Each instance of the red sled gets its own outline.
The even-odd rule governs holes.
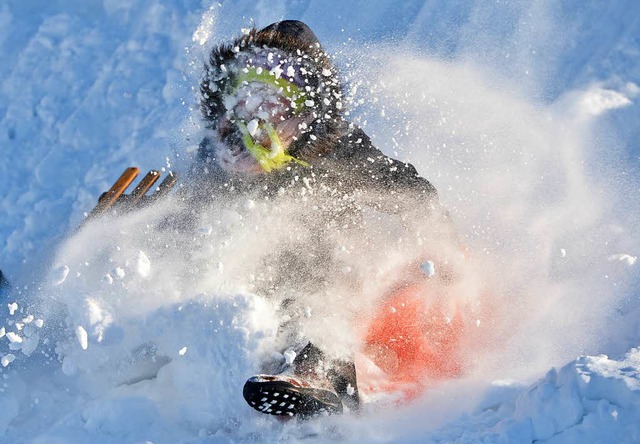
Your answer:
[[[393,291],[384,300],[364,329],[362,353],[356,357],[359,390],[365,396],[374,400],[378,397],[404,402],[412,400],[438,382],[462,377],[472,364],[475,354],[484,349],[488,339],[488,327],[493,315],[487,300],[479,302],[477,298],[467,298],[456,294],[460,289],[437,284],[426,283],[406,285]]]

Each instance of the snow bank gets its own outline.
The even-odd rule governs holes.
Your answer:
[[[254,373],[260,360],[273,351],[272,340],[277,324],[273,305],[249,293],[218,291],[214,293],[196,290],[209,276],[204,269],[194,268],[201,262],[185,259],[184,249],[175,248],[173,255],[166,244],[173,235],[155,237],[158,243],[148,243],[149,224],[165,219],[166,211],[159,211],[154,219],[147,213],[89,224],[68,242],[56,258],[70,270],[63,283],[55,272],[53,284],[43,284],[37,300],[31,302],[31,310],[37,310],[45,321],[25,313],[30,309],[19,307],[8,315],[5,325],[10,346],[2,345],[4,370],[3,409],[0,421],[5,438],[17,443],[35,435],[37,442],[86,442],[104,439],[108,442],[135,441],[174,442],[191,437],[215,435],[220,439],[235,439],[255,433],[240,393],[247,376]],[[35,335],[37,345],[28,354],[24,347]],[[196,244],[202,239],[195,231],[184,235]],[[188,249],[196,256],[198,251],[192,244]],[[111,281],[102,279],[108,273],[114,277]],[[5,348],[15,350],[11,356]],[[90,241],[92,250],[85,249]]]
[[[587,357],[581,358],[557,371],[553,369],[540,381],[517,399],[514,415],[516,419],[510,427],[523,428],[522,423],[530,424],[531,434],[526,441],[573,442],[634,442],[640,438],[636,425],[640,419],[639,400],[640,380],[638,370],[640,351],[633,348],[621,361],[611,360],[605,356]]]
[[[131,2],[111,0],[85,5],[8,0],[0,8],[0,146],[4,147],[0,167],[0,265],[20,291],[1,305],[0,325],[0,442],[194,442],[298,439],[423,442],[612,442],[638,442],[639,306],[637,302],[638,252],[636,181],[628,172],[634,164],[616,164],[634,153],[610,135],[637,141],[638,64],[634,62],[637,7],[632,0],[610,7],[513,3],[439,2],[378,0],[364,5],[341,2],[228,2],[221,5],[193,0],[141,6]],[[240,397],[243,382],[275,348],[276,304],[254,295],[261,261],[277,242],[290,241],[277,232],[293,209],[283,206],[278,217],[261,202],[236,202],[234,208],[204,208],[192,224],[175,231],[169,222],[191,213],[175,201],[115,220],[105,219],[73,232],[84,214],[124,167],[134,164],[142,169],[188,167],[201,131],[192,94],[208,47],[249,25],[252,15],[259,27],[286,16],[308,21],[352,83],[350,93],[356,105],[352,115],[388,154],[410,160],[437,186],[468,247],[470,260],[456,303],[490,302],[491,315],[472,332],[492,331],[490,346],[469,355],[466,377],[435,386],[413,404],[386,409],[366,404],[362,415],[283,424],[253,412]],[[309,293],[301,298],[310,321],[305,332],[337,353],[352,349],[356,339],[348,316],[371,308],[402,263],[434,264],[398,239],[389,225],[373,224],[369,239],[335,239],[335,256],[346,264],[339,272],[369,283],[361,298],[352,298],[348,280],[339,279],[329,296]],[[438,279],[442,267],[424,266],[424,279]],[[396,36],[393,46],[362,44]],[[387,248],[366,249],[366,242]]]

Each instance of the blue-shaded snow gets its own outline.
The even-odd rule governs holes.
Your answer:
[[[603,3],[578,1],[548,2],[405,1],[273,0],[212,2],[195,0],[150,3],[123,0],[85,1],[41,1],[5,0],[0,7],[0,268],[20,287],[39,280],[61,240],[69,234],[121,170],[132,164],[144,169],[188,164],[191,132],[186,124],[194,103],[192,88],[198,78],[200,50],[191,37],[210,5],[215,11],[214,41],[237,35],[238,30],[254,23],[259,27],[283,18],[306,20],[329,51],[346,51],[384,42],[448,64],[478,64],[505,90],[546,106],[561,105],[568,94],[596,85],[623,93],[633,104],[604,114],[593,129],[603,150],[618,149],[617,177],[607,177],[595,170],[594,182],[636,181],[640,154],[640,91],[640,5],[632,0]],[[428,435],[435,442],[531,442],[638,441],[638,352],[624,347],[640,340],[636,318],[640,308],[635,291],[613,308],[625,315],[612,331],[612,343],[623,330],[625,337],[613,358],[585,357],[552,371],[530,388],[506,382],[486,392],[471,387],[479,408],[456,419],[449,418],[441,428],[419,422],[434,406],[425,401],[409,419],[384,415],[345,426],[346,438],[423,442]],[[189,389],[208,402],[205,389],[223,384],[224,378],[207,380],[214,359],[238,359],[239,352],[215,349],[220,344],[192,339],[197,344],[187,356],[199,373],[198,380],[171,376],[189,374],[189,363],[175,364],[162,380],[181,396],[179,406],[194,409],[175,416],[169,428],[157,430],[163,414],[150,399],[154,386],[137,396],[129,392],[107,399],[92,397],[58,374],[30,391],[25,381],[16,382],[3,402],[0,429],[11,427],[11,438],[22,438],[20,425],[40,434],[41,443],[51,439],[113,442],[130,439],[181,440],[195,442],[239,438],[256,439],[263,424],[250,422],[256,428],[235,433],[232,418],[224,425],[209,417],[189,404]],[[196,339],[201,332],[197,320],[204,324],[212,318],[225,322],[235,317],[237,308],[225,301],[222,314],[198,299],[183,313],[180,304],[151,312],[150,319],[162,328],[168,353],[184,345],[171,335],[171,329],[181,328]],[[75,409],[66,416],[57,417],[38,423],[36,414],[55,412],[58,400]],[[268,429],[276,439],[299,438],[300,429],[279,429],[271,423]],[[220,330],[242,349],[242,335],[235,330]],[[66,385],[79,398],[70,400],[64,390],[45,396],[49,389]],[[312,432],[328,439],[336,429],[330,424]],[[97,363],[88,359],[82,363],[91,371]],[[193,425],[209,424],[214,430],[200,429]],[[134,317],[131,321],[136,327],[146,323]],[[128,416],[136,417],[133,425],[125,423]],[[68,347],[75,340],[61,337]],[[75,348],[69,355],[84,356]],[[251,301],[239,298],[240,307]],[[612,198],[633,199],[632,194]],[[38,408],[35,397],[46,403]],[[231,397],[228,386],[221,391]],[[635,214],[619,216],[632,220]]]

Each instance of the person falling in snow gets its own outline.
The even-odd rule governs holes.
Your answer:
[[[198,180],[193,189],[197,198],[222,198],[229,195],[270,193],[285,190],[303,177],[307,186],[350,199],[332,199],[340,204],[324,207],[322,217],[314,216],[315,220],[332,221],[344,227],[343,221],[357,219],[359,205],[372,206],[385,213],[398,215],[418,204],[429,216],[445,220],[449,217],[441,207],[435,188],[410,165],[390,158],[373,146],[368,136],[358,127],[345,119],[345,94],[336,70],[313,32],[303,22],[287,20],[272,24],[261,30],[254,29],[231,42],[212,49],[201,84],[201,108],[209,133],[200,145],[193,175]],[[248,404],[262,413],[286,416],[307,416],[322,412],[335,413],[358,409],[359,401],[355,368],[352,360],[327,356],[315,344],[296,338],[299,344],[295,358],[284,363],[280,371],[253,376],[244,384],[243,395]],[[286,271],[277,281],[285,281],[303,291],[305,285],[321,285],[323,278],[321,269],[328,256],[322,249],[322,229],[318,229],[317,241],[304,246],[315,253],[304,256],[316,258],[310,262],[297,251],[284,251],[273,261]],[[296,306],[295,298],[287,298],[279,302],[289,319],[283,326],[282,331],[295,329],[301,308]],[[376,199],[381,195],[398,197],[395,199]]]

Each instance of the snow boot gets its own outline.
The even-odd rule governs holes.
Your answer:
[[[260,412],[274,415],[308,417],[325,413],[329,414],[342,413],[343,407],[339,397],[332,388],[319,386],[316,381],[315,385],[302,378],[280,374],[282,375],[257,375],[250,378],[245,384],[243,390],[243,396],[249,405]]]
[[[310,342],[295,358],[292,365],[279,375],[257,375],[250,378],[245,384],[243,390],[243,396],[249,405],[260,412],[275,415],[305,418],[325,414],[337,414],[343,412],[344,404],[351,410],[356,410],[359,402],[355,379],[355,365],[339,361],[333,361],[330,367],[326,372],[322,370],[324,354]]]

